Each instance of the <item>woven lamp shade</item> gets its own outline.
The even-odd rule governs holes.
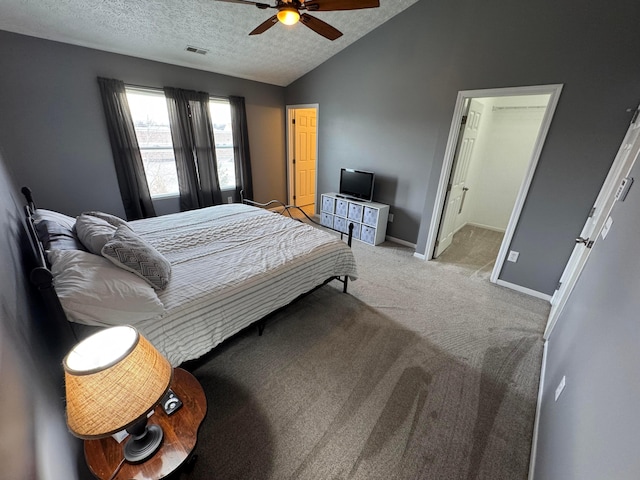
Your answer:
[[[89,439],[103,437],[125,429],[141,418],[157,404],[168,389],[172,376],[172,366],[152,345],[131,326],[109,328],[88,338],[76,346],[64,359],[66,397],[67,407],[67,423],[73,434],[81,438]],[[98,353],[101,347],[108,347],[109,343],[113,348],[105,354]]]

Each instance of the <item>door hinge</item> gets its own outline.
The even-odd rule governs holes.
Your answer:
[[[592,218],[594,215],[596,209],[595,205],[594,208],[593,206],[589,213],[588,218]]]
[[[296,196],[294,194],[293,199],[296,200]]]
[[[461,125],[465,125],[467,123],[468,115],[463,115],[461,121]]]
[[[295,164],[296,162],[295,158],[294,160],[293,158],[292,163]]]
[[[435,243],[435,246],[436,248],[439,247],[440,242],[438,239]]]
[[[447,189],[446,191],[449,192],[452,190],[452,184],[448,184]]]
[[[558,281],[557,285],[555,290],[560,290],[561,286],[562,286],[562,282],[560,281]]]
[[[294,124],[295,126],[296,121],[294,117],[292,120],[292,124]]]

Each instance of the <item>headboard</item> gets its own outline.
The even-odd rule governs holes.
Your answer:
[[[49,264],[46,257],[45,247],[38,236],[35,218],[36,206],[33,198],[31,189],[27,187],[23,187],[21,191],[25,197],[26,201],[24,208],[26,224],[34,260],[35,260],[36,267],[32,269],[29,275],[30,280],[38,290],[42,296],[48,317],[48,321],[53,324],[56,331],[62,334],[64,339],[68,337],[70,346],[77,341],[77,336],[68,320],[56,293],[53,283],[53,276],[49,268]]]

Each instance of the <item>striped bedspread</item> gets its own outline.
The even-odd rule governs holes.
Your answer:
[[[241,204],[229,204],[148,219],[129,222],[132,228],[166,257],[173,267],[168,288],[158,295],[167,310],[161,318],[142,321],[135,324],[136,328],[164,354],[175,367],[186,360],[198,358],[229,337],[333,276],[348,276],[353,279],[358,275],[352,251],[336,236],[269,211]]]

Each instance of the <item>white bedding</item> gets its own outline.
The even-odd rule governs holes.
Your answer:
[[[354,280],[357,275],[355,261],[351,251],[344,242],[334,235],[268,211],[240,204],[230,204],[148,219],[129,222],[130,226],[171,262],[171,279],[167,288],[158,294],[167,312],[158,319],[143,320],[132,324],[176,366],[187,360],[198,358],[241,329],[279,308],[333,276],[348,276]]]

